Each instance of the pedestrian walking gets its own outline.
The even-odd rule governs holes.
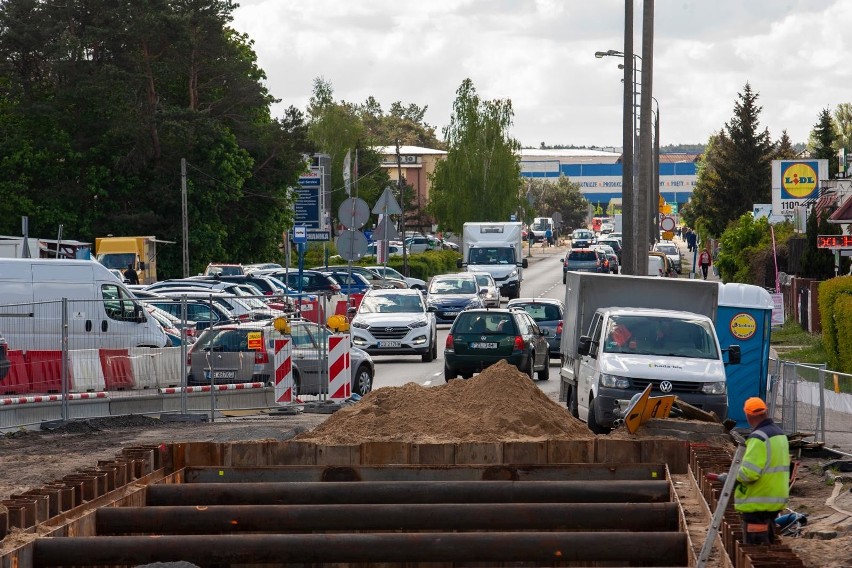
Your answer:
[[[546,246],[550,247],[551,246],[553,245],[553,233],[551,229],[547,228],[545,232],[545,236]]]
[[[704,248],[699,255],[699,264],[701,268],[704,280],[706,280],[708,275],[708,271],[712,261],[710,253]]]
[[[746,441],[746,448],[742,463],[736,475],[735,500],[734,508],[742,517],[744,544],[753,545],[767,545],[777,542],[775,531],[775,518],[787,505],[789,494],[790,458],[788,438],[768,414],[768,408],[761,398],[753,397],[746,400],[744,407],[745,416],[752,431]]]

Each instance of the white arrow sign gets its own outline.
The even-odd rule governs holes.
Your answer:
[[[401,214],[402,210],[392,193],[391,188],[386,188],[381,196],[372,210],[372,213],[377,214],[390,215]]]

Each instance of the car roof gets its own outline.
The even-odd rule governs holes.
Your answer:
[[[555,298],[544,298],[536,297],[534,298],[518,298],[510,300],[507,305],[508,306],[527,304],[552,304],[562,306],[565,304],[560,300]]]
[[[461,272],[459,273],[441,274],[433,276],[432,280],[439,280],[454,279],[460,277],[469,277],[466,279],[474,279],[474,274],[469,272]]]
[[[370,289],[366,294],[372,296],[381,295],[408,295],[422,297],[422,295],[419,290],[414,289],[410,288],[384,288],[380,289]]]

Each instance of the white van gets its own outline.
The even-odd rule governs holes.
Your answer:
[[[554,220],[549,217],[535,217],[531,226],[531,231],[535,241],[541,241],[545,239],[546,230],[551,230],[553,238],[556,236]]]
[[[167,337],[161,326],[151,317],[128,289],[100,263],[89,260],[37,259],[0,259],[0,331],[7,341],[10,350],[61,350],[62,320],[61,298],[68,298],[68,345],[69,349],[96,348],[162,347],[167,346]]]
[[[665,270],[665,266],[664,262],[662,258],[658,256],[648,256],[648,271],[647,275],[657,277],[663,277]]]

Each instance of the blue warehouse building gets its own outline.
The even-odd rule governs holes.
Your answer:
[[[579,184],[582,192],[591,203],[599,204],[604,210],[614,198],[619,204],[621,199],[622,173],[621,153],[617,151],[582,149],[521,149],[521,177],[533,179],[558,179],[561,174]],[[661,154],[659,169],[660,195],[670,204],[678,203],[678,208],[690,200],[696,181],[697,154]]]

